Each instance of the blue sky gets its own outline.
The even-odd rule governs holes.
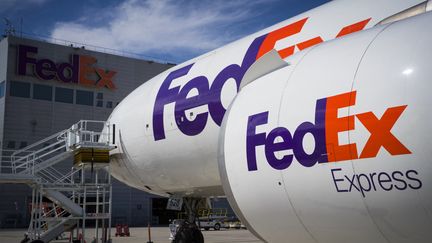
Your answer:
[[[125,51],[176,63],[182,62],[264,28],[272,25],[327,2],[328,0],[184,0],[126,0],[122,1],[108,0],[1,0],[0,5],[0,17],[10,19],[19,34],[21,28],[20,19],[22,18],[22,31],[28,34],[48,37]]]

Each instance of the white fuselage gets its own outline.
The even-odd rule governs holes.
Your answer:
[[[334,243],[389,243],[432,242],[432,183],[431,116],[432,33],[429,26],[432,22],[431,1],[364,0],[360,1],[334,1],[168,70],[140,86],[120,103],[109,118],[109,123],[115,126],[115,144],[117,148],[111,152],[113,176],[130,185],[155,194],[180,197],[199,197],[225,195],[236,213],[252,232],[265,242]]]
[[[115,109],[109,119],[110,123],[116,125],[116,143],[119,148],[112,153],[113,174],[117,179],[137,188],[161,195],[177,194],[186,195],[223,195],[217,161],[218,138],[221,124],[225,111],[238,92],[238,88],[244,74],[252,64],[268,51],[275,49],[279,51],[281,57],[286,58],[308,47],[354,32],[372,27],[385,18],[421,2],[416,0],[393,1],[387,0],[369,1],[334,1],[244,38],[226,46],[174,67],[146,82],[125,98]]]

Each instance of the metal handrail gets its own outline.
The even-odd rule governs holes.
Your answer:
[[[45,177],[43,178],[46,179],[47,182],[54,183],[59,180],[59,179],[63,177],[63,173],[62,173],[56,169],[52,167],[48,167],[43,170],[41,170],[37,173],[39,174]],[[51,180],[48,180],[49,179]]]
[[[80,120],[68,129],[63,130],[37,142],[16,151],[2,151],[2,162],[0,165],[0,172],[25,173],[29,173],[33,175],[36,171],[35,166],[57,156],[52,154],[64,151],[68,151],[68,146],[72,145],[67,143],[69,142],[69,136],[76,136],[76,143],[74,147],[78,145],[88,145],[88,143],[103,145],[109,145],[111,132],[109,124],[103,121],[89,120]],[[97,127],[101,125],[102,131],[98,132],[90,130],[91,126]],[[57,182],[60,182],[66,178],[55,177]],[[36,147],[44,145],[49,142],[49,144],[49,145],[39,149]],[[54,176],[48,174],[46,171],[45,176]],[[6,157],[5,153],[9,153],[10,155]],[[55,142],[50,142],[50,141],[55,140]],[[100,140],[104,137],[103,141]]]
[[[42,145],[48,141],[53,139],[56,138],[64,133],[65,133],[70,129],[66,129],[62,131],[61,131],[50,136],[44,139],[38,141],[25,147],[21,149],[16,151],[11,155],[12,157],[20,153],[27,151],[31,148],[33,148],[37,146]]]
[[[66,179],[71,183],[73,183],[74,179],[73,181],[73,176],[81,171],[81,169],[76,169],[72,168],[71,170],[72,171],[60,178],[56,181],[53,183],[59,183],[66,180]]]
[[[35,159],[39,159],[58,150],[63,147],[61,146],[60,146],[56,148],[55,147],[63,143],[65,143],[65,140],[61,140],[57,142],[49,145],[37,151],[35,151],[25,156],[20,157],[19,159],[15,159],[15,157],[12,157],[12,159],[15,163],[31,157],[33,156],[38,157]],[[36,156],[39,153],[52,148],[54,147],[54,150],[52,150],[45,154]]]

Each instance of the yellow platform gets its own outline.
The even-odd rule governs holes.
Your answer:
[[[75,151],[74,158],[74,164],[91,163],[100,163],[104,164],[109,163],[109,151],[108,149],[88,148],[80,148]]]

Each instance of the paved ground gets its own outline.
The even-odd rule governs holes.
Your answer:
[[[248,243],[260,243],[262,242],[252,235],[249,231],[241,229],[242,230],[230,229],[232,230],[211,231],[203,231],[205,243],[237,243],[241,242]],[[113,237],[113,242],[128,243],[146,243],[148,240],[147,232],[147,228],[130,228],[131,236],[129,237]],[[23,239],[23,235],[26,229],[10,230],[6,229],[0,229],[0,242],[8,243],[19,242]],[[155,243],[170,243],[169,236],[169,231],[168,227],[159,227],[155,228],[152,228],[152,241]],[[86,234],[86,242],[88,243],[92,242],[94,234],[94,230],[90,228]],[[68,240],[57,240],[58,243],[64,242],[68,242]],[[113,229],[111,234],[115,234],[115,229]]]

